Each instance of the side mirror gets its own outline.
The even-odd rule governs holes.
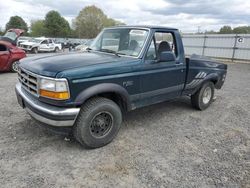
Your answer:
[[[169,51],[164,51],[160,53],[159,56],[159,62],[164,62],[175,61],[176,59],[175,54],[173,52]]]

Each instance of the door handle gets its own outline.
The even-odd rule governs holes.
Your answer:
[[[176,63],[177,66],[183,65],[183,63],[177,62]]]

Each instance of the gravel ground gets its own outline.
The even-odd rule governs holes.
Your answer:
[[[41,127],[33,120],[18,106],[14,91],[14,86],[17,80],[15,73],[4,73],[0,75],[0,180],[0,187],[42,187],[46,188],[51,187],[186,187],[250,187],[250,83],[250,64],[230,64],[227,79],[223,89],[217,92],[217,99],[207,110],[202,112],[192,109],[187,98],[176,101],[160,104],[134,111],[126,115],[123,125],[116,139],[110,144],[102,148],[93,150],[86,150],[73,140],[66,139],[62,136],[53,134]]]

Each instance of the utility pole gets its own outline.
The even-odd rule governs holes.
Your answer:
[[[201,26],[198,26],[198,35],[200,32]]]

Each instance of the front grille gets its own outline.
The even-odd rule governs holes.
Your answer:
[[[20,47],[25,48],[23,49],[28,49],[28,45],[20,45]]]
[[[23,88],[29,92],[30,93],[37,96],[38,94],[38,80],[37,76],[27,71],[20,68],[18,70],[18,78]]]

